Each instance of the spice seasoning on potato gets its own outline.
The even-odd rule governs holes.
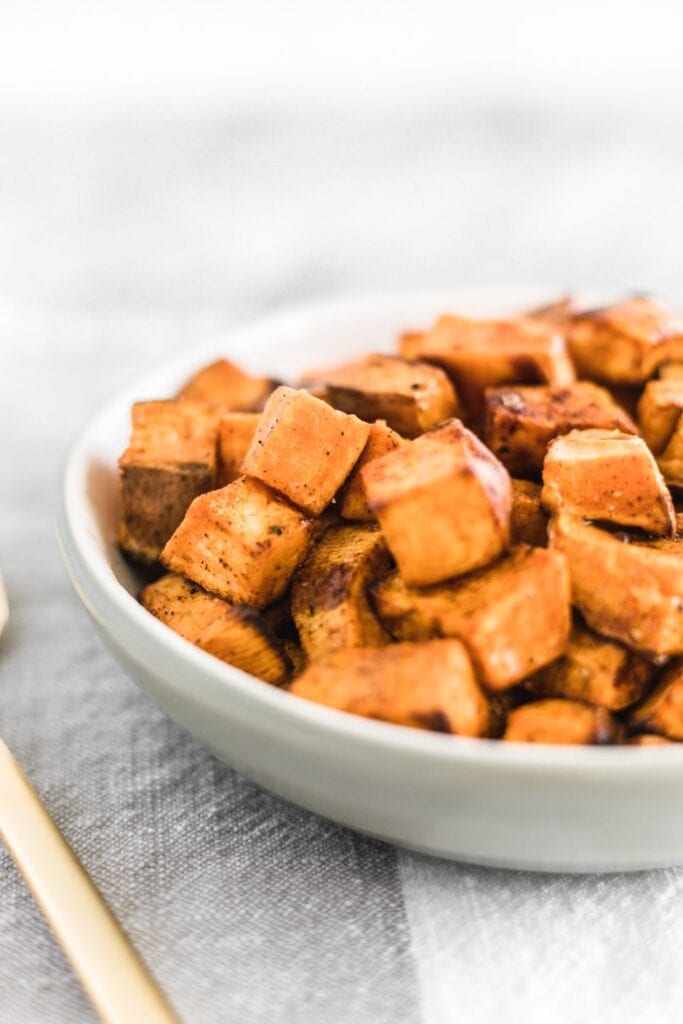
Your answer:
[[[592,707],[573,700],[547,699],[524,705],[509,712],[505,731],[502,738],[505,741],[532,743],[586,745],[614,743],[618,738],[619,733],[609,712],[603,707]]]
[[[337,497],[340,518],[356,521],[373,522],[377,519],[369,507],[362,475],[362,468],[372,461],[397,449],[406,444],[406,440],[380,420],[370,425],[368,440],[358,460]]]
[[[226,359],[220,359],[203,368],[191,377],[182,388],[178,397],[198,401],[220,405],[226,410],[245,411],[260,409],[268,396],[277,385],[273,380],[248,374]]]
[[[211,593],[235,603],[249,604],[260,609],[277,600],[285,591],[295,570],[306,555],[313,525],[310,519],[257,481],[241,478],[224,488],[202,495],[193,502],[180,525],[164,548],[160,559],[166,567],[189,578]]]
[[[538,547],[547,546],[547,540],[548,516],[541,504],[541,486],[535,482],[512,478],[512,502],[510,528],[512,545],[527,544]]]
[[[311,664],[292,684],[290,692],[298,696],[354,714],[418,728],[473,737],[487,735],[490,726],[488,703],[477,681],[465,647],[458,640],[437,640],[418,644],[401,643],[379,648],[351,648],[338,650]]]
[[[292,672],[292,664],[284,646],[255,609],[245,605],[233,605],[202,590],[198,585],[175,574],[167,574],[145,588],[140,597],[141,604],[158,619],[177,633],[203,650],[230,664],[267,682],[278,684],[284,683]]]
[[[543,488],[541,499],[544,506],[549,512],[562,511],[587,518],[642,530],[655,535],[674,536],[676,527],[675,514],[672,499],[654,458],[642,438],[616,431],[590,429],[573,431],[551,442],[543,466]]]
[[[250,446],[244,458],[241,469],[244,475],[258,480],[312,515],[318,515],[333,499],[358,459],[368,439],[369,425],[356,417],[339,411],[304,390],[280,387],[269,398]]]
[[[466,646],[482,683],[491,690],[507,689],[561,655],[567,647],[571,624],[569,578],[564,558],[548,550],[523,546],[514,550],[511,555],[458,581],[424,588],[409,587],[396,572],[374,587],[372,594],[379,617],[391,634],[399,640],[422,640],[442,636],[459,638]]]

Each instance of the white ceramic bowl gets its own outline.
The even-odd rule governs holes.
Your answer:
[[[366,720],[310,703],[250,677],[190,645],[146,613],[135,600],[139,582],[114,545],[119,506],[116,460],[126,443],[132,401],[170,395],[194,369],[223,354],[253,369],[286,379],[308,367],[374,350],[391,349],[400,330],[427,325],[437,313],[449,309],[481,315],[514,311],[549,299],[547,293],[464,293],[440,291],[329,302],[287,310],[227,336],[200,345],[139,380],[108,403],[81,433],[66,462],[58,518],[59,539],[74,586],[106,644],[133,680],[176,720],[230,765],[280,796],[350,827],[427,853],[484,864],[539,870],[584,872],[642,869],[683,863],[683,747],[639,748],[558,747],[463,739]]]

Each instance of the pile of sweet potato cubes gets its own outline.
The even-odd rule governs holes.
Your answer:
[[[654,745],[683,740],[683,540],[677,530],[676,488],[683,487],[683,319],[644,296],[596,310],[579,310],[571,298],[506,320],[477,320],[443,314],[429,330],[401,335],[397,355],[374,355],[310,374],[289,386],[245,373],[226,359],[201,369],[174,398],[135,404],[131,442],[119,461],[124,505],[118,542],[129,557],[164,570],[140,595],[144,607],[187,640],[240,669],[310,700],[362,716],[463,736],[546,743]]]

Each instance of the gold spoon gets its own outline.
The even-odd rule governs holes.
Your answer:
[[[101,1019],[108,1024],[177,1024],[177,1018],[101,896],[52,820],[6,745],[0,740],[0,835]],[[0,576],[0,635],[7,623],[9,611],[6,593]]]

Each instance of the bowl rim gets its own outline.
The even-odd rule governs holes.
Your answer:
[[[683,745],[652,747],[532,744],[440,734],[362,717],[311,702],[258,679],[215,658],[191,644],[151,616],[116,577],[99,535],[95,535],[89,522],[91,506],[87,491],[87,475],[93,444],[111,418],[152,389],[162,371],[180,378],[220,351],[228,357],[264,338],[275,338],[286,323],[295,330],[298,322],[393,308],[412,302],[425,305],[433,302],[435,315],[448,305],[486,304],[489,300],[519,308],[549,300],[562,293],[562,289],[444,288],[323,298],[284,307],[200,341],[140,375],[113,394],[83,426],[69,448],[61,471],[56,515],[57,539],[73,584],[84,606],[107,633],[115,622],[126,631],[131,655],[139,664],[152,661],[146,651],[156,648],[176,658],[187,683],[207,702],[229,715],[228,698],[233,697],[246,712],[270,717],[273,728],[291,726],[347,743],[373,746],[379,757],[384,749],[410,757],[449,763],[516,769],[542,769],[553,774],[608,772],[622,773],[627,768],[648,774],[669,767],[683,768]]]

